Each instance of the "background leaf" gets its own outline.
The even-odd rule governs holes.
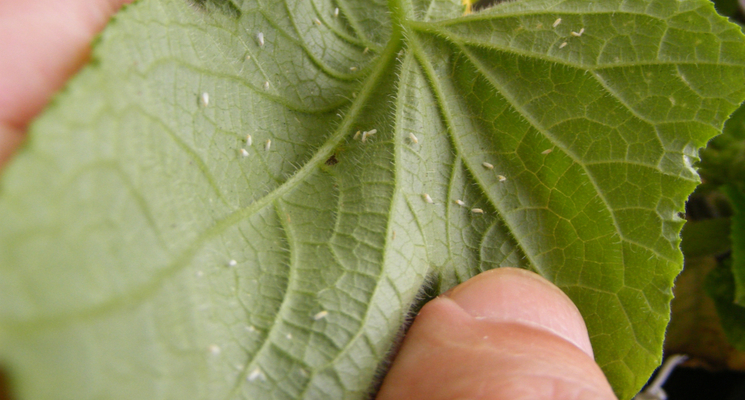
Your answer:
[[[672,285],[683,261],[678,245],[684,202],[699,180],[691,164],[744,96],[744,38],[738,28],[717,15],[708,1],[517,1],[461,18],[461,1],[268,1],[141,1],[123,10],[100,37],[92,61],[33,125],[27,145],[3,174],[0,202],[0,354],[7,363],[21,398],[358,398],[377,384],[376,373],[422,285],[439,292],[486,269],[507,266],[533,269],[569,293],[584,314],[598,360],[620,398],[631,398],[659,363]],[[363,141],[355,131],[378,131]]]
[[[745,310],[744,305],[735,304],[732,294],[735,293],[735,281],[730,261],[726,259],[721,263],[708,274],[704,283],[706,290],[713,300],[723,330],[730,344],[740,351],[744,351],[745,345]]]
[[[674,289],[675,297],[671,304],[672,316],[667,332],[665,343],[665,354],[689,354],[690,358],[687,362],[694,368],[699,367],[712,371],[738,370],[743,372],[745,365],[745,354],[730,342],[729,334],[734,335],[740,330],[738,314],[733,310],[737,305],[731,306],[732,292],[728,292],[730,301],[719,304],[708,292],[712,291],[709,280],[717,278],[715,271],[724,268],[714,256],[686,258],[684,271],[677,278]],[[718,273],[718,282],[724,286],[715,292],[725,298],[728,293],[722,293],[721,289],[733,289],[733,282],[720,279],[728,277],[724,270]],[[730,327],[734,332],[728,333],[723,326]],[[724,319],[722,313],[730,317]]]
[[[731,218],[731,242],[732,246],[731,263],[731,269],[734,285],[733,294],[733,302],[743,307],[745,306],[745,236],[744,232],[745,228],[745,202],[744,189],[742,192],[737,186],[729,184],[723,187],[724,191],[729,199],[734,212]]]

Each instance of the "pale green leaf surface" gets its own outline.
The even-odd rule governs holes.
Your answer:
[[[441,291],[486,269],[507,266],[534,269],[571,295],[585,317],[598,360],[619,396],[627,399],[640,389],[660,361],[672,284],[681,266],[679,213],[698,180],[691,163],[744,97],[744,36],[705,1],[517,1],[462,18],[460,1],[358,1],[197,2],[143,0],[123,10],[97,41],[93,64],[84,69],[32,127],[29,142],[3,174],[0,199],[0,356],[13,375],[21,399],[52,398],[361,398],[369,391],[406,314],[427,281]],[[365,143],[353,139],[354,132],[378,129]],[[265,46],[259,47],[256,33],[264,32]],[[208,106],[201,105],[201,93],[209,93]]]

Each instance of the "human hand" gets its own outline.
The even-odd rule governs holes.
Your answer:
[[[378,395],[380,400],[393,399],[615,399],[603,374],[596,364],[583,320],[573,303],[558,289],[537,275],[518,269],[503,268],[484,273],[460,285],[424,307],[410,329]],[[29,122],[87,59],[90,42],[116,10],[129,0],[6,0],[0,2],[0,88],[0,167],[4,164],[19,145]]]
[[[87,60],[92,39],[105,25],[110,17],[124,4],[133,0],[1,0],[0,5],[0,72],[0,168],[4,165],[22,141],[28,124],[42,109],[50,99]]]
[[[572,301],[559,289],[538,275],[517,268],[500,268],[482,273],[426,304],[415,319],[378,394],[377,400],[404,399],[441,399],[544,400],[593,399],[604,400],[616,398],[604,375],[595,362],[584,321]]]

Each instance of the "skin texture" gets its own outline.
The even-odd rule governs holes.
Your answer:
[[[501,268],[478,275],[424,306],[410,329],[378,395],[377,400],[404,399],[433,399],[553,400],[616,399],[604,375],[595,362],[583,319],[571,300],[559,289],[536,274],[515,268]]]
[[[65,82],[87,61],[90,50],[90,43],[94,36],[103,29],[110,17],[124,4],[133,0],[1,0],[0,5],[0,57],[0,167],[4,165],[22,142],[28,124],[34,116],[41,112],[54,93],[61,89]]]
[[[503,268],[480,274],[427,304],[421,311],[410,329],[377,397],[381,400],[392,399],[537,399],[593,399],[605,400],[616,399],[603,374],[595,362],[584,322],[576,307],[560,290],[539,276],[519,269]],[[91,41],[109,19],[128,0],[0,0],[0,83],[0,169],[22,144],[28,124],[44,107],[50,99],[87,60]]]

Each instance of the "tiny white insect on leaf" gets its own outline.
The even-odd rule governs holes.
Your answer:
[[[367,138],[376,134],[377,133],[377,129],[373,129],[369,131],[367,131],[362,133],[362,141],[363,143],[366,142]]]
[[[566,47],[568,43],[567,42],[563,42],[559,47],[561,49],[565,47],[565,45]]]
[[[425,202],[430,203],[428,204],[433,204],[433,201],[430,195],[426,193],[425,192],[422,196]]]
[[[287,338],[285,339],[291,340],[293,337],[291,333],[288,333],[285,337]]]
[[[415,144],[418,144],[418,139],[413,133],[409,133],[409,137],[411,141]]]
[[[361,131],[358,130],[354,135],[353,138],[353,140],[355,140],[359,139],[361,135]]]
[[[485,212],[480,208],[474,208],[470,210],[472,211],[471,212],[475,214],[482,214]]]
[[[249,133],[246,137],[245,144],[247,146],[251,146],[252,144],[252,137]]]
[[[353,72],[357,71],[358,68],[355,66],[353,66],[348,69]]]
[[[219,355],[221,353],[221,349],[218,345],[214,344],[213,344],[209,346],[208,349],[211,354],[215,356]]]
[[[542,155],[546,155],[551,153],[554,150],[551,148],[549,149],[547,149],[541,152]]]
[[[324,318],[328,315],[328,311],[324,310],[319,312],[313,316],[313,320],[318,321],[316,320],[320,320]]]
[[[483,162],[482,165],[487,169],[494,169],[494,165],[490,163],[486,162]]]
[[[226,264],[230,267],[233,267],[237,265],[238,264],[236,260],[233,259],[231,260]]]
[[[506,180],[507,179],[506,177],[502,175],[498,175],[497,177],[500,182],[502,182]]]
[[[207,107],[209,103],[209,95],[207,92],[203,92],[201,95],[201,104],[204,106],[202,107]]]
[[[458,200],[455,200],[455,203],[460,206],[465,206],[465,202],[460,199],[456,199]]]
[[[265,151],[269,151],[271,147],[271,139],[267,139],[265,143],[264,149]]]
[[[263,89],[267,91],[268,90],[270,89],[270,83],[269,81],[265,81],[263,85]]]
[[[247,377],[247,381],[252,382],[258,380],[265,381],[265,376],[262,371],[258,368],[257,367],[249,373]]]
[[[240,155],[243,157],[247,157],[249,156],[249,152],[243,148],[241,149],[240,150]]]
[[[316,18],[313,20],[315,24],[320,26],[321,24],[322,26],[322,22],[317,18]]]
[[[334,17],[338,17],[339,15],[339,9],[337,6],[334,10]]]
[[[554,28],[558,26],[560,24],[562,20],[561,18],[557,18],[554,22],[552,26]]]
[[[256,36],[256,40],[258,44],[259,47],[264,47],[265,42],[264,39],[264,34],[261,32],[259,32]]]
[[[571,35],[577,37],[581,37],[584,32],[584,28],[581,28],[579,32],[571,32]]]

